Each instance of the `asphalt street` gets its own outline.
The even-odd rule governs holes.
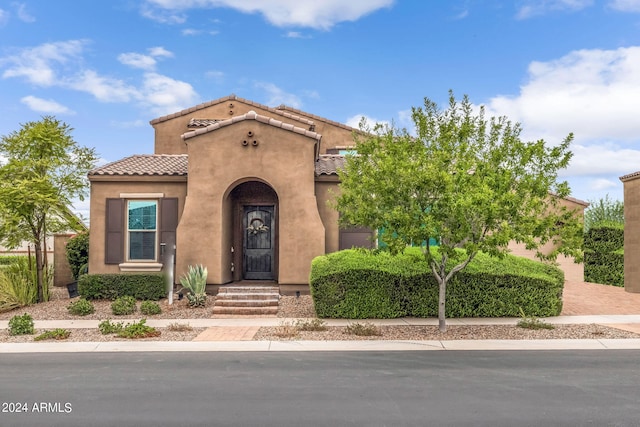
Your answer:
[[[321,352],[128,353],[100,353],[0,354],[0,426],[369,426],[640,426],[640,350],[599,350],[590,351]]]

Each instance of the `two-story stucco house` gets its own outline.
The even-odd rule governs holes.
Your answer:
[[[155,154],[134,155],[92,170],[89,174],[91,186],[91,245],[89,270],[93,273],[108,273],[164,270],[162,250],[176,245],[176,278],[185,272],[189,265],[202,264],[208,268],[208,284],[217,285],[248,280],[272,281],[278,284],[282,293],[307,290],[311,262],[314,257],[346,247],[371,245],[370,233],[359,229],[338,229],[338,212],[328,202],[337,189],[338,179],[336,171],[345,162],[341,152],[353,146],[353,128],[285,106],[272,108],[232,95],[150,121],[155,130]]]

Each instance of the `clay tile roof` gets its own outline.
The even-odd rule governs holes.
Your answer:
[[[115,176],[187,176],[188,155],[133,155],[117,161],[109,163],[89,171],[88,176],[104,176],[108,175]]]
[[[281,128],[285,130],[300,134],[316,140],[316,141],[320,141],[321,135],[303,128],[292,126],[275,119],[262,115],[256,113],[255,111],[251,110],[245,114],[232,117],[232,118],[216,122],[205,127],[196,129],[192,131],[183,134],[181,139],[186,140],[199,135],[210,132],[235,123],[247,120],[255,120],[272,126]]]
[[[341,155],[320,155],[315,165],[315,176],[326,175],[337,175],[337,171],[343,169],[345,161],[345,157]]]
[[[619,179],[624,182],[625,181],[631,180],[633,179],[640,178],[640,171],[638,171],[636,172],[622,176]]]

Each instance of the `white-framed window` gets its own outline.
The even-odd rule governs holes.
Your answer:
[[[158,200],[127,200],[127,205],[126,212],[127,216],[126,245],[126,261],[157,261],[157,254],[158,204]]]

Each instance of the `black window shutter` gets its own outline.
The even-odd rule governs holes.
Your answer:
[[[105,254],[105,264],[119,264],[123,262],[124,258],[124,212],[125,200],[118,198],[110,198],[106,200],[106,211],[105,215],[106,223]]]
[[[170,250],[176,242],[176,231],[178,223],[178,198],[162,198],[160,201],[160,243],[166,244],[166,250]]]

